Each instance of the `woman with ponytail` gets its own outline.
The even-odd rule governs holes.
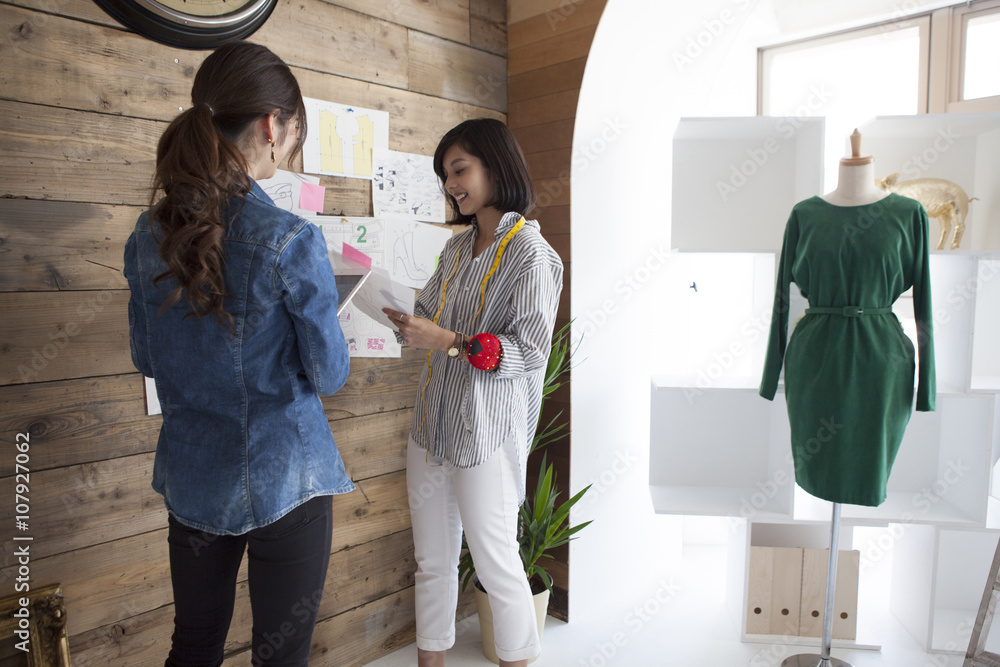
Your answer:
[[[353,490],[335,443],[319,396],[337,392],[350,372],[347,348],[336,313],[338,297],[324,239],[316,226],[276,207],[255,181],[273,176],[278,164],[297,151],[305,129],[304,105],[298,85],[287,65],[265,47],[237,41],[219,48],[204,61],[193,82],[192,106],[172,121],[159,141],[150,210],[141,215],[125,249],[125,269],[130,288],[129,317],[132,361],[145,376],[153,377],[164,415],[153,468],[152,488],[163,495],[169,516],[168,539],[176,621],[167,665],[220,665],[234,606],[237,576],[245,550],[248,554],[249,595],[253,614],[252,665],[306,665],[329,559],[332,535],[331,496]]]

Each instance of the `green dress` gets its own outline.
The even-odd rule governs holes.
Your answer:
[[[771,401],[775,394],[783,361],[785,368],[785,389],[796,481],[808,493],[833,502],[877,506],[885,500],[887,481],[913,407],[915,362],[914,347],[891,310],[892,303],[912,285],[920,363],[916,410],[935,410],[935,380],[927,216],[921,203],[892,193],[876,203],[842,208],[815,196],[795,205],[788,220],[777,275],[773,312],[760,395]],[[810,304],[787,344],[790,283],[794,282]]]

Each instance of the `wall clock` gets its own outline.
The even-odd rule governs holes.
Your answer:
[[[172,46],[190,49],[212,49],[225,42],[247,37],[258,29],[267,19],[277,4],[277,0],[94,0],[105,12],[127,27],[153,40]]]

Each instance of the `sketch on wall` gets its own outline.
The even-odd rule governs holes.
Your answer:
[[[388,149],[389,116],[387,112],[351,106],[310,98],[303,98],[305,104],[308,132],[303,142],[303,169],[308,173],[357,178],[371,179],[373,174],[372,151],[376,149]]]
[[[377,217],[396,217],[435,223],[445,223],[445,197],[438,178],[433,171],[433,157],[388,150],[376,149],[373,154],[374,168],[372,183],[372,195],[374,211]]]

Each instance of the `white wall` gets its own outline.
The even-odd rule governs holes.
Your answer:
[[[664,261],[670,250],[671,138],[680,116],[754,115],[756,56],[749,37],[764,34],[772,22],[763,6],[729,0],[692,5],[640,0],[610,0],[598,29],[583,82],[574,136],[572,313],[582,344],[572,383],[573,425],[572,488],[595,484],[573,521],[595,520],[571,546],[571,615],[585,615],[613,600],[627,607],[644,602],[678,553],[682,532],[680,521],[654,515],[647,488],[648,468],[650,357],[657,347],[657,332],[670,325],[670,316],[659,304],[665,279]]]
[[[664,263],[670,247],[671,174],[671,137],[681,116],[753,116],[756,108],[756,47],[786,40],[792,31],[798,36],[890,17],[902,7],[888,0],[869,2],[869,18],[857,15],[857,3],[843,4],[845,15],[836,17],[836,6],[819,2],[813,14],[799,11],[782,25],[783,11],[806,3],[783,0],[711,0],[698,3],[657,0],[609,0],[592,46],[580,96],[575,130],[572,182],[573,231],[572,314],[582,345],[572,384],[573,420],[572,489],[594,484],[573,521],[595,520],[571,546],[571,614],[578,619],[614,601],[627,609],[652,595],[678,554],[683,533],[679,520],[654,515],[647,487],[648,469],[650,364],[662,332],[671,326],[671,313],[665,311],[661,296],[666,290]],[[916,12],[930,5],[910,1],[903,9]]]

